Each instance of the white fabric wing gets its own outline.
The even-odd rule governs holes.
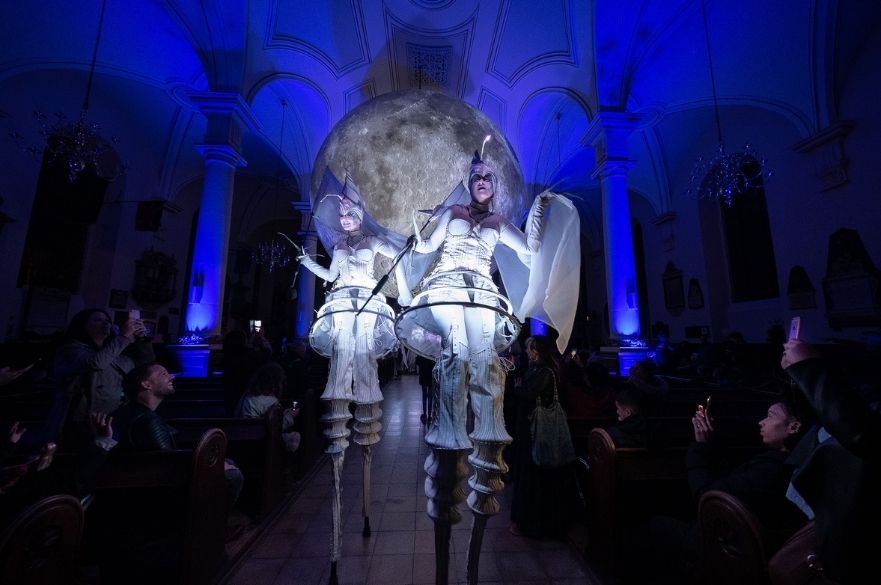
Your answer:
[[[546,191],[542,196],[550,196],[542,220],[541,245],[537,254],[530,256],[518,254],[504,246],[497,246],[495,256],[507,294],[515,308],[515,314],[519,319],[534,318],[551,325],[558,332],[557,347],[561,353],[566,349],[572,331],[579,295],[581,266],[580,251],[580,219],[574,206],[566,197]],[[527,231],[534,223],[533,218],[540,198],[536,196],[526,221]]]

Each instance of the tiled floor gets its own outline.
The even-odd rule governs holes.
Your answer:
[[[428,449],[423,440],[424,425],[420,422],[421,393],[415,376],[404,376],[383,388],[383,441],[374,446],[370,519],[373,535],[369,538],[362,537],[362,459],[360,447],[351,443],[346,453],[343,477],[343,513],[342,558],[338,565],[339,584],[380,585],[434,585],[435,565],[433,524],[425,512],[424,477],[423,465]],[[328,458],[324,458],[303,488],[268,528],[232,574],[224,581],[224,585],[326,585],[330,576],[331,510],[331,466]],[[598,581],[570,545],[560,541],[538,541],[512,535],[508,530],[509,486],[502,495],[502,511],[488,521],[480,562],[480,583],[502,585],[564,585],[599,585]],[[465,557],[470,534],[471,514],[463,503],[463,522],[454,526],[451,546],[450,585],[465,583]]]

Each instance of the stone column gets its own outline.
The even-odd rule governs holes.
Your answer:
[[[197,335],[203,339],[220,337],[228,256],[235,174],[237,167],[245,166],[246,162],[239,152],[243,130],[260,127],[243,99],[237,94],[207,92],[190,94],[191,102],[206,116],[208,123],[205,144],[195,146],[205,158],[205,172],[196,230],[187,301],[185,325],[187,335]]]
[[[296,296],[295,337],[299,339],[307,339],[315,312],[315,275],[311,271],[298,266],[295,278]],[[307,254],[315,254],[317,249],[317,233],[312,227],[312,207],[307,197],[307,201],[291,201],[291,207],[300,214],[300,228],[297,233]]]
[[[315,293],[316,275],[309,270],[300,267],[298,272],[297,293],[297,304],[295,334],[297,338],[307,338],[315,313]],[[317,235],[315,231],[300,232],[304,249],[309,254],[315,254],[317,249]]]
[[[640,333],[638,300],[633,242],[626,175],[636,162],[628,158],[627,139],[640,120],[633,114],[618,112],[599,112],[593,120],[583,141],[594,148],[596,155],[596,167],[592,176],[600,181],[602,197],[603,220],[607,297],[609,309],[610,335],[613,340],[624,337],[638,337]]]

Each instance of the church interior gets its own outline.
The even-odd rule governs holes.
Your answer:
[[[800,319],[798,338],[843,358],[881,346],[881,201],[872,185],[881,183],[881,109],[881,4],[872,1],[652,0],[81,0],[4,3],[0,39],[0,327],[0,367],[35,369],[0,391],[2,431],[16,420],[42,417],[53,395],[52,352],[79,311],[102,309],[119,328],[137,309],[149,336],[175,363],[179,392],[160,408],[187,433],[203,437],[197,418],[227,420],[223,404],[205,407],[206,396],[222,396],[225,338],[234,331],[260,335],[277,355],[303,343],[324,296],[325,284],[297,262],[300,248],[328,259],[332,253],[318,240],[312,212],[325,170],[352,175],[371,217],[405,239],[465,176],[486,126],[510,153],[505,211],[520,226],[533,200],[548,189],[569,199],[578,215],[580,257],[577,302],[566,352],[589,348],[615,378],[625,378],[634,358],[652,357],[659,338],[699,359],[702,346],[743,345],[769,371],[775,368],[794,316]],[[274,495],[266,484],[247,529],[230,538],[211,567],[198,567],[199,545],[190,543],[190,570],[174,568],[182,583],[328,583],[325,540],[320,558],[254,555],[253,544],[275,546],[291,534],[266,527],[280,518],[301,523],[296,498],[319,507],[329,482],[321,453],[321,371],[286,395],[301,400],[302,447],[293,463],[281,453],[276,463],[285,468]],[[403,449],[421,436],[419,393],[415,366],[382,362],[379,379],[391,388],[384,410],[392,454],[379,452],[374,478],[410,463],[420,474],[424,448]],[[520,551],[505,526],[485,539],[482,583],[618,583],[615,571],[594,565],[583,541],[547,553],[533,576],[512,573],[500,549],[486,548],[493,535]],[[408,570],[391,563],[378,572],[350,560],[340,567],[340,583],[434,583],[428,539],[420,475],[401,471],[414,486],[403,499],[414,505],[415,526],[380,543],[411,542]],[[715,400],[750,421],[751,438],[772,394]],[[677,417],[720,386],[698,384],[678,369],[667,382],[683,386]],[[585,462],[593,416],[569,424]],[[457,104],[461,117],[450,120],[427,106],[432,96]],[[535,321],[523,324],[523,337],[554,330]],[[402,485],[377,479],[390,501]],[[228,434],[229,450],[249,430],[237,427]],[[465,583],[464,567],[454,563],[450,581]],[[371,559],[370,555],[349,545],[343,556]],[[786,376],[777,367],[763,391]],[[238,457],[255,456],[242,438]],[[465,556],[454,530],[454,559]],[[314,528],[304,522],[296,537]]]

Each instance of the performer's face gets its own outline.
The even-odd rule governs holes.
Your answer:
[[[360,228],[362,221],[354,211],[342,209],[341,207],[340,212],[340,221],[342,229],[347,232],[356,230]]]
[[[485,174],[473,174],[470,179],[470,191],[472,199],[479,203],[484,203],[493,197],[494,193],[494,185],[495,177],[492,172],[487,169]]]

